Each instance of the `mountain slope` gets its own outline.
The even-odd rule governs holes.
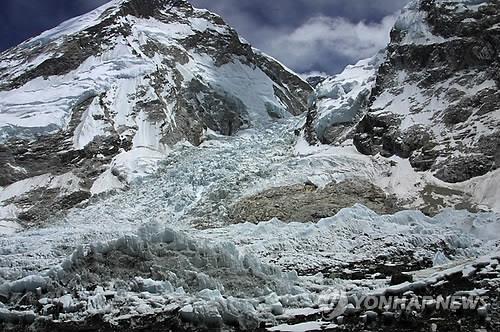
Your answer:
[[[393,29],[391,42],[387,49],[387,57],[378,72],[376,85],[373,90],[368,113],[358,126],[354,142],[361,152],[370,154],[395,155],[409,159],[412,166],[419,171],[431,170],[437,178],[450,183],[462,182],[496,169],[500,161],[500,91],[499,63],[500,45],[500,4],[496,1],[414,1],[404,11]]]
[[[144,2],[136,0],[114,0],[90,13],[71,20],[0,55],[0,143],[0,165],[5,171],[0,176],[0,185],[5,187],[2,193],[3,214],[11,218],[17,216],[25,223],[32,224],[50,215],[51,211],[69,208],[93,195],[126,186],[143,175],[150,173],[175,144],[182,142],[199,145],[209,130],[229,136],[244,128],[264,127],[277,119],[300,114],[306,111],[307,98],[312,90],[309,85],[276,61],[248,45],[218,16],[207,11],[193,8],[187,1],[155,0]],[[33,201],[39,201],[38,206],[31,206]]]
[[[376,80],[376,72],[383,58],[383,53],[371,58],[359,61],[357,64],[346,67],[342,73],[328,78],[323,81],[316,86],[316,106],[318,113],[315,117],[313,125],[315,130],[315,134],[323,144],[333,144],[341,142],[345,140],[352,128],[365,114],[371,92]]]
[[[381,55],[349,67],[341,74],[326,80],[317,87],[317,100],[313,118],[305,132],[313,131],[321,143],[342,144],[352,141],[360,153],[387,157],[396,164],[391,172],[388,190],[396,194],[404,206],[423,208],[429,204],[474,209],[480,208],[499,209],[495,201],[500,197],[497,188],[500,181],[497,168],[500,162],[500,98],[499,86],[500,26],[499,4],[495,1],[460,1],[414,0],[404,9],[391,33],[391,42]],[[396,179],[404,174],[406,180]],[[407,198],[409,192],[413,193],[413,198]]]

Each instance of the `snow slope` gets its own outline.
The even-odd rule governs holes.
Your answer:
[[[498,1],[427,1],[417,0],[409,3],[402,13],[391,33],[391,41],[387,48],[386,55],[378,72],[366,115],[357,127],[354,142],[360,152],[374,155],[378,153],[388,157],[395,155],[409,160],[412,167],[418,171],[430,171],[439,179],[448,183],[458,183],[482,176],[498,168],[498,132],[500,117],[498,106],[499,95],[498,90],[498,54],[500,49],[497,24],[500,20]]]
[[[361,60],[357,64],[348,66],[340,74],[327,78],[316,87],[316,103],[317,113],[314,124],[318,138],[324,143],[342,142],[350,127],[362,118],[364,114],[366,105],[372,89],[375,83],[377,69],[382,60],[383,54],[378,55],[368,59]]]
[[[6,159],[0,161],[2,167],[9,165],[9,172],[0,176],[0,182],[9,192],[20,181],[36,181],[38,175],[47,177],[71,170],[81,181],[79,197],[73,196],[74,203],[79,203],[90,196],[128,187],[130,183],[154,172],[159,161],[166,157],[175,144],[185,142],[195,145],[201,144],[207,129],[229,136],[244,128],[261,128],[280,118],[287,118],[305,111],[306,99],[312,89],[294,73],[239,39],[239,35],[218,16],[208,11],[194,8],[186,1],[150,1],[146,6],[136,0],[110,1],[94,11],[65,23],[0,54],[0,143],[6,143]],[[16,204],[19,214],[31,216],[24,222],[30,224],[42,222],[46,215],[31,206],[18,203],[26,197],[16,197],[13,202],[0,199],[0,205]],[[60,202],[52,197],[45,204],[57,206]],[[30,162],[36,158],[43,159],[41,163]],[[26,196],[36,195],[28,190]]]
[[[42,323],[72,329],[77,325],[130,326],[147,329],[156,323],[164,329],[229,328],[252,330],[265,325],[271,332],[335,328],[334,322],[325,320],[339,302],[339,294],[404,294],[454,283],[458,272],[467,277],[485,274],[493,286],[497,282],[500,239],[497,171],[459,183],[447,183],[436,178],[433,170],[415,171],[412,160],[380,153],[362,155],[352,141],[350,131],[370,105],[370,91],[379,85],[381,58],[365,60],[318,85],[314,130],[323,143],[312,146],[298,133],[304,125],[308,86],[275,60],[252,49],[214,14],[193,8],[183,1],[151,0],[152,6],[137,6],[137,0],[121,0],[69,22],[2,55],[1,67],[0,116],[12,125],[3,127],[3,137],[17,136],[4,147],[6,160],[0,197],[0,329],[7,325],[40,327]],[[431,217],[415,209],[382,216],[362,205],[347,206],[334,216],[321,217],[320,221],[286,223],[277,219],[246,223],[230,219],[233,204],[269,191],[295,185],[312,191],[347,180],[375,185],[400,199],[401,206],[422,208],[431,205],[437,213]],[[379,116],[389,112],[402,118],[401,129],[409,129],[415,122],[428,125],[429,109],[443,107],[442,95],[454,91],[466,99],[493,87],[494,82],[481,76],[465,85],[453,81],[469,74],[432,84],[439,89],[431,96],[403,70],[395,69],[396,75],[388,77],[394,88],[374,93],[372,115]],[[410,6],[399,21],[417,47],[438,47],[424,26],[407,24],[429,18]],[[73,53],[71,40],[84,40],[90,35],[100,37],[97,54]],[[450,201],[459,198],[495,211],[474,213],[442,207],[463,205]],[[50,211],[49,215],[39,215],[37,227],[23,228],[35,201]],[[390,279],[399,272],[411,273],[415,281],[389,287]],[[60,52],[69,60],[65,69],[46,61]],[[41,132],[49,135],[32,141],[23,139]],[[422,104],[421,112],[405,112]],[[95,26],[106,35],[93,35]],[[53,213],[64,205],[66,213]],[[23,159],[42,165],[41,170]],[[402,38],[400,47],[409,47]],[[333,194],[328,199],[341,200]]]
[[[387,177],[377,178],[376,184],[395,196],[404,207],[422,209],[427,213],[437,213],[442,207],[452,207],[498,211],[495,186],[498,181],[499,122],[498,55],[500,51],[497,25],[500,20],[498,3],[486,1],[428,1],[416,0],[410,2],[403,10],[391,32],[391,43],[376,58],[363,60],[354,66],[348,66],[343,73],[326,79],[316,87],[316,102],[309,112],[305,133],[309,143],[315,144],[309,133],[313,131],[321,143],[339,145],[353,143],[358,151],[364,154],[383,157],[394,164]]]
[[[350,280],[333,280],[319,271],[337,271],[340,275],[349,271],[348,267],[368,260],[399,264],[401,259],[407,259],[406,264],[432,260],[443,252],[454,252],[447,259],[460,261],[498,250],[500,227],[500,216],[493,213],[474,214],[463,211],[446,210],[433,218],[427,217],[418,211],[404,211],[393,215],[381,216],[361,205],[345,209],[335,216],[313,223],[284,223],[278,220],[264,221],[258,224],[225,225],[223,221],[229,203],[245,196],[270,187],[311,181],[320,184],[347,178],[378,178],[391,167],[380,159],[360,155],[351,147],[317,147],[306,150],[297,146],[293,130],[301,119],[290,119],[263,130],[246,130],[231,138],[211,133],[202,146],[178,145],[172,150],[157,174],[131,186],[129,191],[93,201],[89,206],[71,211],[66,217],[53,220],[51,226],[18,232],[0,237],[0,293],[44,289],[52,281],[71,285],[76,275],[84,286],[93,277],[87,274],[90,257],[104,257],[90,270],[103,271],[94,276],[100,280],[97,288],[72,295],[72,286],[62,286],[70,292],[63,299],[48,291],[42,291],[41,300],[47,311],[51,304],[62,302],[65,320],[84,319],[94,313],[102,313],[106,321],[114,322],[151,313],[164,313],[177,307],[186,321],[204,325],[215,320],[218,324],[229,323],[228,313],[241,317],[237,323],[242,328],[249,328],[261,322],[277,325],[279,321],[308,312],[314,312],[338,290],[351,285]],[[157,274],[144,273],[138,266],[125,273],[112,264],[119,257],[136,257],[141,261],[146,260],[160,267]],[[361,289],[386,287],[386,279],[368,281]],[[134,281],[126,291],[121,290],[122,281]],[[124,315],[122,301],[129,303]],[[172,256],[161,254],[167,248]],[[44,315],[43,311],[36,311],[36,317]],[[161,257],[173,257],[168,262]],[[170,275],[166,280],[158,275]]]

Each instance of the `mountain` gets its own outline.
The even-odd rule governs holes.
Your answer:
[[[70,208],[94,195],[127,186],[144,175],[154,172],[158,161],[168,154],[173,145],[184,142],[195,145],[202,143],[206,134],[211,131],[230,136],[245,128],[266,126],[277,119],[300,114],[307,110],[307,99],[312,90],[308,84],[278,62],[250,46],[218,16],[206,10],[195,9],[187,1],[139,0],[119,0],[110,2],[94,11],[65,23],[0,54],[0,150],[0,186],[6,187],[0,198],[9,209],[4,208],[4,215],[17,216],[24,224],[36,224],[56,211]]]
[[[437,196],[463,196],[459,203],[443,202],[442,206],[487,205],[498,208],[493,197],[499,197],[497,187],[500,182],[498,167],[500,163],[500,108],[499,76],[500,32],[500,8],[497,1],[453,1],[426,0],[411,2],[402,12],[391,32],[391,42],[382,54],[347,68],[344,73],[328,79],[317,87],[317,106],[309,128],[321,142],[328,144],[339,144],[351,139],[358,151],[368,155],[378,155],[396,160],[400,158],[407,160],[415,172],[432,176],[432,186],[422,184],[420,197],[431,194]]]
[[[383,54],[380,54],[375,57],[363,60],[354,65],[347,66],[342,73],[328,78],[324,80],[316,86],[315,101],[317,113],[314,117],[315,136],[324,144],[333,144],[342,142],[346,139],[346,135],[350,130],[365,114],[371,92],[375,84],[376,78],[376,72],[381,63]]]
[[[422,1],[407,7],[392,32],[392,40],[387,50],[388,56],[379,71],[370,104],[368,114],[358,127],[354,142],[362,153],[380,153],[387,156],[396,155],[409,159],[412,166],[417,170],[424,171],[431,170],[437,178],[450,183],[465,181],[496,169],[500,163],[499,108],[500,94],[498,90],[500,83],[498,56],[500,52],[500,6],[497,2],[471,1],[463,3],[436,1]]]
[[[452,154],[450,142],[464,128],[472,135],[452,152],[464,158],[492,159],[487,143],[470,143],[493,134],[485,126],[498,120],[497,109],[481,97],[495,98],[498,88],[492,78],[495,60],[479,60],[456,52],[470,52],[486,38],[494,43],[498,12],[497,2],[458,0],[414,0],[405,8],[392,33],[392,41],[386,50],[347,68],[337,76],[309,78],[314,90],[290,70],[247,44],[215,14],[194,8],[185,1],[116,0],[86,15],[79,17],[3,53],[0,99],[2,126],[0,209],[0,331],[376,331],[499,331],[500,240],[499,169],[470,173],[470,167],[461,169],[468,179],[457,183],[441,175],[452,171],[444,157]],[[468,119],[450,127],[444,118],[457,102]],[[421,170],[418,155],[442,153]],[[465,29],[475,22],[481,33]]]

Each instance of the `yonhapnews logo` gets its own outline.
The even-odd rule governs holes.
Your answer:
[[[433,296],[417,296],[413,294],[405,296],[377,295],[371,295],[349,294],[343,290],[338,290],[332,294],[329,302],[333,310],[322,315],[325,320],[333,320],[339,316],[352,314],[365,311],[386,312],[402,313],[404,311],[422,311],[426,310],[439,311],[477,310],[485,314],[489,311],[488,297],[465,293],[446,296],[441,295]]]

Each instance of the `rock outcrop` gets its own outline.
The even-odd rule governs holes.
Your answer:
[[[399,184],[416,192],[410,200],[400,197],[403,192],[393,186],[384,190],[396,195],[401,206],[422,209],[432,214],[444,207],[466,208],[472,211],[482,208],[497,210],[498,165],[500,165],[500,93],[499,89],[500,29],[499,1],[473,0],[448,1],[442,0],[413,0],[403,10],[392,31],[390,44],[376,56],[348,67],[340,74],[327,78],[316,85],[314,102],[309,111],[303,134],[308,144],[354,145],[359,152],[366,155],[379,156],[395,164],[389,177],[399,177],[403,168],[407,178]]]
[[[500,31],[500,4],[496,1],[471,1],[413,0],[403,11],[391,33],[391,42],[382,54],[375,58],[361,61],[357,65],[348,67],[343,73],[327,79],[316,87],[318,100],[315,112],[315,120],[310,122],[321,142],[327,144],[339,144],[351,138],[359,152],[370,155],[396,156],[410,160],[412,167],[418,171],[430,171],[438,178],[449,183],[459,183],[483,175],[498,168],[500,160],[500,107],[499,77]]]
[[[357,126],[354,142],[359,151],[366,154],[396,155],[403,158],[408,158],[415,169],[421,171],[431,170],[437,178],[450,183],[462,182],[496,169],[499,165],[500,147],[499,133],[500,123],[499,61],[500,47],[500,4],[496,1],[450,1],[424,0],[413,2],[405,9],[391,33],[391,42],[386,51],[386,58],[378,70],[367,113]]]

